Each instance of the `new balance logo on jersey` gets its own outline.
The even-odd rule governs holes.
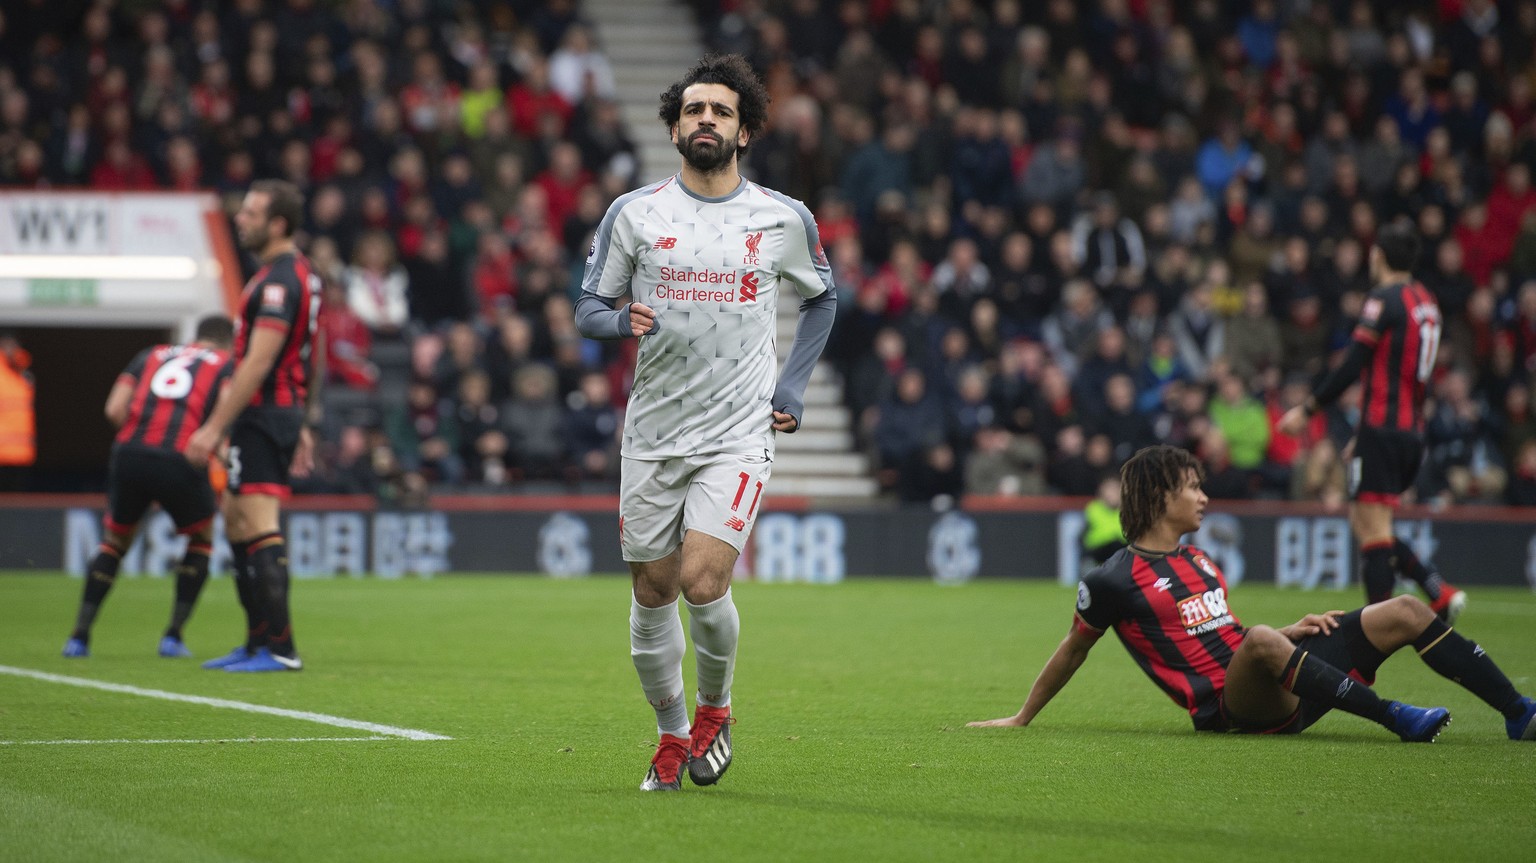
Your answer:
[[[763,231],[759,231],[749,234],[745,238],[746,254],[744,258],[744,263],[748,265],[757,265],[759,261],[758,256],[758,251],[763,235]]]
[[[739,301],[744,302],[755,301],[757,297],[759,281],[758,276],[752,272],[748,272],[742,275],[741,281]]]
[[[677,243],[677,238],[673,237],[660,237],[655,242],[652,248],[658,250],[669,250],[675,248]]]
[[[725,521],[725,526],[739,532],[743,530],[745,526],[745,522],[739,517],[734,516]]]

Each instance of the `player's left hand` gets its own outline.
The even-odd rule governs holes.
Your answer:
[[[312,473],[314,466],[314,441],[313,434],[309,427],[305,426],[301,429],[299,439],[290,467],[290,474],[295,478],[306,478]]]
[[[798,429],[798,419],[791,414],[775,410],[772,412],[773,420],[772,427],[776,432],[793,433]]]
[[[1281,433],[1291,436],[1299,435],[1306,427],[1307,423],[1310,418],[1303,407],[1299,405],[1288,410],[1281,418],[1277,424],[1277,428]]]

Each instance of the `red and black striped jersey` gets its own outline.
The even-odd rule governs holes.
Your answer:
[[[1372,291],[1365,303],[1352,338],[1371,350],[1370,358],[1362,372],[1361,425],[1376,428],[1422,432],[1424,424],[1423,407],[1427,383],[1432,376],[1442,328],[1442,317],[1433,295],[1418,282],[1381,286]]]
[[[1226,670],[1246,632],[1228,606],[1226,578],[1205,552],[1190,546],[1181,546],[1163,558],[1146,558],[1124,548],[1080,581],[1074,626],[1083,634],[1096,638],[1112,627],[1140,668],[1156,685],[1190,713],[1197,727],[1218,710],[1216,696],[1224,687]]]
[[[145,348],[120,374],[118,381],[134,386],[127,417],[114,440],[119,444],[132,444],[183,451],[189,438],[204,422],[212,411],[222,387],[232,374],[234,365],[229,353],[196,345],[168,345]]]
[[[248,350],[251,334],[259,327],[270,327],[284,334],[284,344],[271,370],[252,398],[249,406],[303,407],[310,380],[314,335],[318,326],[320,299],[320,280],[302,253],[288,252],[277,256],[254,275],[245,288],[241,298],[235,345],[235,356],[243,360]]]

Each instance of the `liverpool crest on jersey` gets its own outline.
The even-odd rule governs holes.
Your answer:
[[[763,236],[762,230],[748,234],[745,238],[746,253],[744,257],[744,264],[753,266],[758,265],[759,261],[758,254],[759,246]]]

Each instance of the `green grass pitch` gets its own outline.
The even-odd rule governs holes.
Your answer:
[[[1196,735],[1180,710],[1143,678],[1112,636],[1101,643],[1072,683],[1029,729],[974,730],[963,723],[1013,712],[1069,623],[1074,592],[1045,582],[978,583],[948,588],[921,581],[863,580],[832,586],[738,584],[743,627],[735,690],[735,764],[719,786],[664,795],[637,792],[654,743],[654,724],[627,657],[627,581],[455,576],[428,581],[304,581],[295,586],[296,633],[308,667],[300,674],[242,676],[198,670],[194,661],[157,659],[153,650],[172,601],[170,580],[123,579],[102,611],[89,660],[58,657],[74,613],[80,581],[44,574],[0,576],[0,665],[324,714],[448,735],[452,740],[252,742],[251,738],[358,737],[366,732],[0,674],[0,856],[8,862],[97,859],[174,861],[679,860],[1529,860],[1536,850],[1536,746],[1508,742],[1499,716],[1404,652],[1387,662],[1377,686],[1390,697],[1451,707],[1456,720],[1436,745],[1410,746],[1365,721],[1335,713],[1298,738]],[[1479,639],[1525,692],[1536,692],[1536,597],[1524,591],[1476,589],[1460,630]],[[1288,624],[1306,611],[1357,605],[1356,593],[1289,593],[1247,584],[1233,590],[1233,607],[1246,623]],[[228,650],[241,624],[229,581],[212,581],[186,637],[200,659]],[[239,740],[237,743],[20,743],[24,740]]]

